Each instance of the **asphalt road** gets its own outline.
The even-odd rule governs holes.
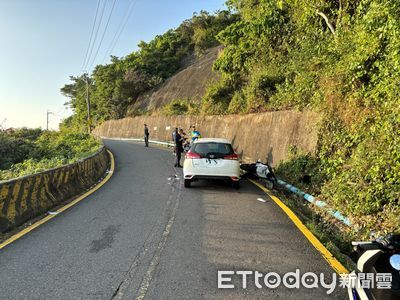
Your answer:
[[[242,288],[241,275],[232,275],[233,289],[218,289],[218,270],[263,272],[275,272],[281,275],[300,269],[301,274],[307,272],[324,273],[327,283],[331,282],[332,269],[274,202],[249,182],[241,182],[242,188],[238,191],[221,182],[196,182],[191,189],[182,188],[181,169],[173,169],[173,156],[170,151],[153,147],[147,148],[131,142],[105,141],[115,156],[116,168],[113,176],[103,187],[84,200],[0,251],[0,299],[323,299],[328,298],[345,299],[344,289],[338,287],[332,294],[327,295],[325,287],[290,289],[283,286],[268,289],[261,278],[261,289],[255,286],[254,277],[248,277],[247,288]],[[261,196],[266,202],[257,201]]]

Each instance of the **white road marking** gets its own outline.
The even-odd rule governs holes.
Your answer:
[[[154,275],[156,268],[159,263],[161,256],[175,219],[176,214],[179,204],[180,200],[181,186],[178,181],[178,189],[177,194],[175,200],[175,204],[173,208],[169,219],[166,225],[154,256],[143,279],[136,298],[138,300],[142,300],[145,298],[146,294]],[[177,176],[176,179],[180,179]]]
[[[169,218],[157,247],[155,253],[146,273],[143,278],[138,293],[137,299],[144,299],[154,274],[156,268],[159,262],[164,247],[173,223],[180,200],[181,188],[181,184],[175,180],[167,184],[177,183],[177,193],[171,193],[168,200],[168,210],[171,210]],[[157,231],[155,230],[156,225],[154,225],[145,242],[142,246],[143,250],[138,253],[126,274],[125,277],[116,290],[111,300],[120,300],[125,298],[125,293],[131,283],[132,278],[136,275],[136,268],[149,250],[149,244],[153,239]],[[161,225],[162,220],[158,220],[157,226]],[[174,199],[173,195],[176,195]],[[171,205],[175,205],[172,208]]]
[[[266,200],[261,198],[257,198],[258,201],[262,202],[266,202]]]

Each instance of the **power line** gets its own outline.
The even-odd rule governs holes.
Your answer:
[[[130,9],[129,13],[128,13],[124,23],[115,41],[110,50],[110,54],[114,49],[118,41],[120,36],[125,28],[130,17],[137,2],[137,0],[134,0],[131,2],[132,6],[131,5]]]
[[[89,62],[95,45],[97,38],[99,29],[102,22],[102,19],[103,17],[106,4],[106,0],[104,0],[101,11],[101,15],[99,20],[97,26],[94,39],[93,40],[93,44],[92,42],[91,48],[89,52],[88,58],[83,68],[83,70],[86,70],[87,66]],[[98,0],[100,1],[102,0]]]
[[[93,23],[91,32],[88,46],[86,52],[84,60],[82,66],[81,70],[83,70],[84,67],[87,59],[88,57],[89,49],[91,45],[94,31],[97,19],[98,13],[99,8],[101,0],[98,0],[96,10],[94,21]]]
[[[120,36],[125,28],[130,17],[137,2],[137,0],[132,0],[125,15],[121,20],[121,21],[113,38],[111,41],[110,45],[107,50],[103,59],[104,63],[106,61],[107,57],[111,54],[115,47],[120,37]]]
[[[109,16],[107,20],[107,22],[104,29],[101,39],[96,52],[91,63],[89,68],[90,70],[93,65],[100,49],[105,35],[108,27],[109,23],[110,20],[115,6],[116,0],[114,0],[113,3]]]
[[[55,113],[53,112],[52,114],[57,116],[61,118],[63,118],[66,112],[67,112],[67,108],[66,107],[62,107]]]

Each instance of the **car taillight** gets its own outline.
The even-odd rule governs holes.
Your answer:
[[[190,151],[186,154],[185,158],[188,159],[199,159],[202,157],[198,154]]]
[[[224,159],[233,160],[238,160],[238,155],[236,154],[232,154],[224,156]]]

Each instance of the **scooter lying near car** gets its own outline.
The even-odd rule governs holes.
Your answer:
[[[247,164],[241,164],[240,167],[242,170],[246,171],[245,177],[249,177],[265,179],[271,185],[270,188],[273,188],[277,183],[277,179],[271,166],[267,163],[262,163],[260,160],[255,163]]]
[[[371,242],[352,242],[354,249],[354,253],[357,258],[357,270],[352,272],[348,276],[349,281],[348,288],[348,293],[349,299],[354,300],[358,299],[365,300],[373,299],[376,300],[400,300],[400,234],[391,234],[384,237],[381,237]],[[366,284],[365,279],[372,279],[372,283]]]

